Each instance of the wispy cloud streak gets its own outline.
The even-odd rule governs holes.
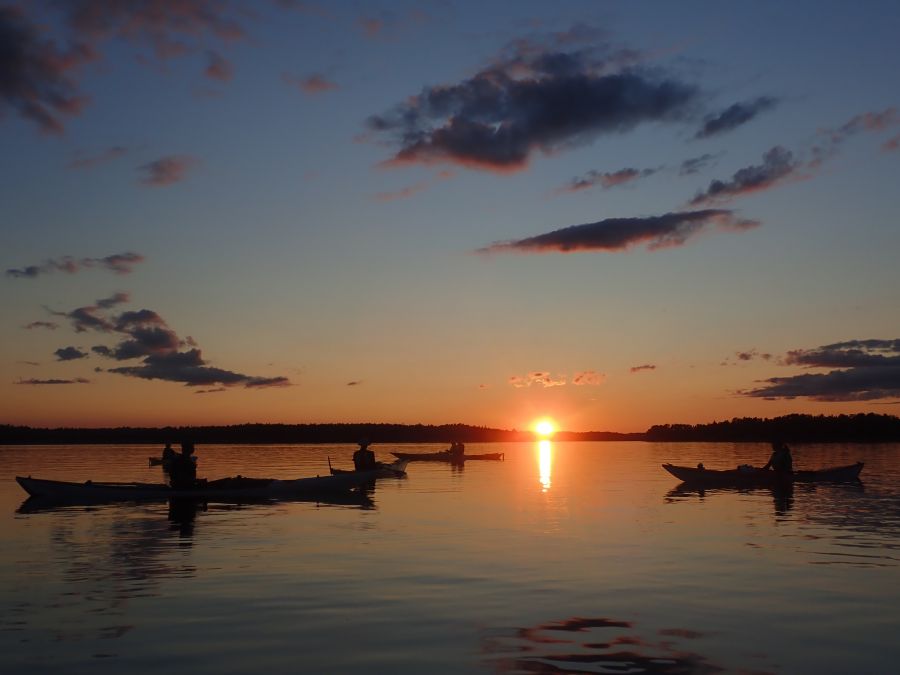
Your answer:
[[[715,228],[728,231],[741,231],[760,225],[757,221],[736,218],[733,211],[720,209],[669,213],[659,216],[604,219],[597,222],[571,226],[543,234],[522,239],[495,243],[476,251],[484,254],[517,252],[527,253],[619,252],[643,243],[649,251],[680,246],[704,231]]]
[[[86,269],[100,268],[121,275],[131,274],[135,265],[144,261],[144,257],[138,253],[130,252],[124,252],[100,258],[76,258],[69,256],[53,259],[49,259],[40,264],[6,270],[6,276],[14,278],[35,278],[42,275],[60,271],[70,274],[74,274]]]
[[[702,127],[696,134],[696,138],[706,138],[724,133],[732,130],[747,123],[764,111],[774,108],[779,100],[768,96],[762,96],[750,101],[735,103],[718,114],[706,116]]]

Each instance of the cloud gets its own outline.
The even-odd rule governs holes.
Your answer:
[[[566,377],[561,375],[554,378],[549,372],[541,371],[534,371],[525,376],[521,376],[515,375],[508,378],[508,383],[514,387],[518,388],[529,387],[535,384],[539,385],[545,388],[558,386],[562,386],[566,384]]]
[[[735,197],[768,189],[785,182],[789,178],[796,176],[802,165],[791,152],[780,146],[775,146],[764,154],[762,164],[745,167],[734,173],[729,181],[713,180],[705,191],[699,192],[689,203],[694,206],[727,201]]]
[[[204,394],[217,393],[227,391],[227,387],[218,387],[213,389],[199,390],[192,393],[196,394]]]
[[[118,292],[107,298],[100,299],[96,301],[97,308],[108,309],[120,304],[124,304],[130,300],[130,294],[122,292]]]
[[[559,189],[558,192],[575,192],[599,186],[604,190],[636,181],[636,180],[650,176],[658,172],[659,168],[638,169],[634,168],[625,168],[610,172],[602,172],[591,170],[581,177],[572,179],[569,184]]]
[[[758,359],[766,360],[767,361],[772,359],[772,354],[768,353],[760,353],[756,348],[745,351],[741,351],[735,352],[734,356],[740,361],[746,362]]]
[[[199,349],[194,348],[184,352],[162,352],[148,355],[139,366],[126,366],[108,369],[108,372],[144,379],[156,379],[182,383],[188,386],[206,386],[218,384],[226,387],[239,385],[249,388],[258,388],[290,385],[289,379],[282,377],[262,377],[250,376],[209,366],[204,361]]]
[[[90,380],[81,377],[73,379],[21,379],[16,382],[16,384],[25,385],[53,385],[76,384],[89,384]]]
[[[630,367],[630,373],[636,373],[644,371],[651,371],[656,369],[656,365],[650,364],[645,364],[641,365]]]
[[[51,312],[57,316],[67,317],[76,333],[93,332],[118,336],[118,342],[113,345],[95,345],[90,349],[94,354],[115,361],[141,360],[140,364],[110,368],[106,372],[144,379],[156,379],[183,383],[188,386],[243,386],[249,388],[258,388],[291,385],[286,376],[267,377],[247,375],[210,366],[203,358],[195,340],[189,337],[181,339],[158,313],[150,309],[131,310],[112,315],[109,310],[128,299],[128,294],[119,293],[99,301],[93,305],[78,308],[69,312]],[[85,358],[87,353],[58,350],[57,355],[62,359],[64,355],[74,358]]]
[[[720,156],[707,153],[700,156],[684,160],[679,167],[679,176],[692,175],[698,173],[703,169],[715,162],[718,158]]]
[[[112,38],[119,38],[140,46],[149,45],[156,59],[163,60],[188,54],[213,41],[231,42],[245,38],[245,32],[237,18],[247,16],[239,6],[218,0],[178,0],[174,2],[161,2],[156,0],[129,2],[110,2],[106,0],[67,0],[59,5],[64,9],[66,25],[77,39],[95,44]]]
[[[122,146],[113,146],[95,155],[84,156],[80,155],[68,163],[66,166],[71,169],[89,169],[110,162],[127,154],[129,150]]]
[[[305,94],[314,96],[339,89],[339,85],[334,82],[327,79],[322,74],[314,74],[304,77],[300,77],[286,73],[282,75],[282,80],[289,85],[297,87]]]
[[[58,271],[62,271],[71,274],[77,273],[83,269],[91,269],[97,267],[122,275],[129,274],[133,271],[133,266],[145,260],[142,255],[130,251],[101,258],[85,258],[77,259],[70,256],[65,256],[55,259],[49,259],[38,265],[32,265],[17,269],[9,269],[5,271],[6,276],[14,278],[35,278],[43,274],[47,274]]]
[[[877,112],[870,111],[856,115],[839,127],[822,129],[818,132],[816,144],[812,147],[812,155],[811,166],[816,166],[833,157],[846,140],[861,133],[880,133],[896,127],[900,124],[900,113],[897,108],[891,107]],[[900,137],[886,141],[882,146],[882,150],[891,150],[893,145]]]
[[[576,386],[583,386],[587,385],[596,386],[602,384],[605,379],[605,374],[590,370],[588,371],[578,372],[573,375],[572,384]]]
[[[890,152],[900,149],[900,134],[884,142],[881,147],[883,151]]]
[[[64,130],[63,118],[79,114],[87,99],[80,95],[71,71],[79,65],[94,58],[91,50],[83,45],[76,45],[67,51],[60,50],[54,42],[44,39],[39,28],[28,21],[21,10],[13,7],[0,7],[0,44],[2,48],[2,75],[0,79],[0,105],[13,109],[23,118],[35,124],[43,133],[60,134]]]
[[[889,340],[869,339],[843,342],[827,345],[810,350],[801,349],[788,352],[783,361],[784,365],[797,365],[807,368],[835,368],[831,372],[768,378],[761,387],[740,392],[744,396],[772,399],[785,398],[807,398],[823,402],[864,401],[900,398],[900,339]]]
[[[870,339],[866,340],[854,340],[827,345],[811,350],[793,350],[788,352],[784,360],[785,365],[800,365],[806,367],[825,367],[900,366],[900,339],[891,340]]]
[[[216,51],[210,50],[207,53],[208,64],[204,72],[205,77],[216,81],[225,82],[229,81],[233,78],[234,72],[234,68],[231,62],[226,59]]]
[[[161,61],[197,52],[216,42],[230,43],[246,36],[240,22],[250,15],[240,4],[219,0],[180,0],[169,2],[158,0],[136,0],[129,2],[111,2],[107,0],[68,0],[43,3],[49,11],[33,22],[22,8],[0,7],[0,43],[3,47],[3,72],[0,78],[0,106],[11,109],[46,133],[62,134],[67,119],[81,111],[89,99],[80,92],[75,73],[86,64],[101,59],[104,45],[111,41],[125,41],[136,47],[150,47],[152,60]],[[53,24],[62,46],[45,37],[48,22]],[[220,64],[207,69],[207,75],[222,76],[227,70]],[[32,3],[23,3],[30,12]]]
[[[360,381],[350,381],[346,383],[346,386],[354,387],[362,384],[362,383],[361,379]]]
[[[695,138],[706,138],[732,130],[750,121],[762,112],[777,106],[778,99],[767,96],[762,96],[750,101],[735,103],[717,115],[710,115],[705,118],[703,126],[696,134]]]
[[[639,244],[645,244],[649,251],[682,245],[705,230],[715,227],[722,230],[739,231],[760,225],[757,221],[736,219],[732,210],[711,209],[698,211],[667,213],[661,216],[618,218],[612,218],[592,223],[571,226],[528,238],[495,243],[475,252],[482,253],[520,252],[525,253],[618,252]]]
[[[643,123],[675,121],[686,118],[699,99],[697,88],[674,78],[660,75],[659,71],[621,65],[621,54],[595,47],[579,49],[562,44],[558,38],[554,44],[542,45],[526,40],[516,41],[506,53],[468,79],[453,84],[425,87],[421,92],[396,105],[390,112],[368,118],[367,125],[371,133],[384,135],[400,149],[384,165],[448,163],[484,170],[507,172],[523,170],[536,153],[551,154],[572,147],[586,145],[600,135],[624,133]]]
[[[137,168],[143,175],[139,181],[145,185],[157,187],[170,185],[178,182],[187,177],[187,173],[199,163],[195,157],[184,155],[173,155],[162,157]]]
[[[62,348],[55,350],[54,355],[56,356],[58,361],[68,361],[86,358],[88,354],[73,346]]]
[[[34,321],[24,326],[25,329],[30,330],[37,328],[45,328],[49,330],[54,330],[58,328],[58,324],[54,322],[44,321]]]

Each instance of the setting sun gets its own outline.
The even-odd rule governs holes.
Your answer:
[[[551,436],[556,432],[556,424],[551,420],[545,418],[537,421],[534,425],[534,431],[540,436],[545,438]]]

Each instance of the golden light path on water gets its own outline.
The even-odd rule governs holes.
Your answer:
[[[545,439],[538,442],[538,453],[539,479],[542,486],[542,491],[547,492],[551,486],[552,458],[552,445],[550,441]]]

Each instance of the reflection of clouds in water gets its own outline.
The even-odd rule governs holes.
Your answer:
[[[600,673],[638,672],[662,675],[677,675],[724,672],[723,668],[712,663],[704,656],[680,646],[678,641],[704,638],[705,634],[688,629],[674,628],[660,630],[658,634],[668,639],[640,635],[632,622],[598,618],[574,618],[563,621],[546,623],[534,627],[514,629],[507,635],[499,632],[483,640],[482,650],[497,673],[544,673],[549,674],[583,672]]]

